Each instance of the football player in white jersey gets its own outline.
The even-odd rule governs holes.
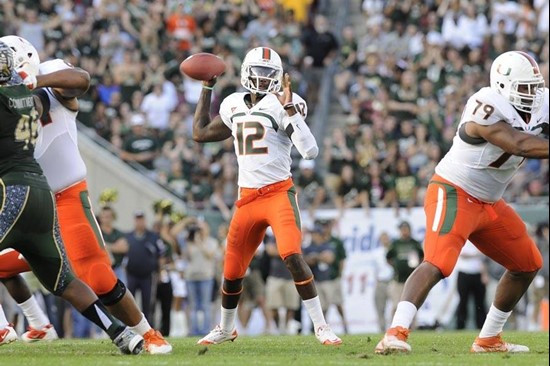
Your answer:
[[[221,141],[233,136],[239,169],[239,199],[229,229],[224,266],[224,279],[222,289],[221,323],[203,338],[197,344],[218,344],[236,338],[235,319],[237,306],[242,289],[242,281],[250,262],[263,238],[268,227],[273,229],[280,255],[293,277],[298,291],[313,322],[317,339],[324,345],[337,345],[342,342],[326,323],[314,283],[312,273],[301,253],[301,223],[290,169],[291,165],[290,153],[293,144],[305,159],[314,159],[319,152],[315,139],[304,120],[307,114],[307,105],[303,99],[291,91],[289,74],[283,75],[282,63],[278,54],[270,48],[259,47],[251,50],[246,54],[241,70],[241,84],[248,91],[234,93],[225,98],[220,107],[220,114],[212,119],[209,112],[212,89],[217,80],[203,81],[203,89],[195,112],[193,124],[193,139],[198,142]]]
[[[390,328],[376,347],[375,352],[385,354],[395,351],[408,352],[412,350],[407,341],[410,326],[417,311],[434,285],[451,274],[463,246],[468,239],[483,253],[507,268],[499,283],[494,300],[480,333],[472,345],[471,352],[529,352],[528,347],[504,342],[501,337],[503,327],[516,304],[526,291],[542,264],[542,257],[520,217],[501,197],[525,158],[548,159],[549,93],[536,61],[529,54],[519,51],[511,51],[500,55],[493,62],[490,74],[490,86],[483,88],[470,97],[464,109],[452,147],[436,168],[436,172],[428,187],[424,206],[426,215],[425,260],[408,278]]]
[[[25,66],[28,70],[31,85],[34,69],[38,70],[38,74],[48,74],[58,70],[73,69],[76,77],[82,77],[82,89],[74,90],[47,88],[36,90],[34,94],[41,100],[44,110],[34,154],[44,173],[51,188],[55,195],[61,233],[69,260],[76,275],[93,289],[100,299],[115,316],[144,338],[146,351],[153,354],[171,353],[172,347],[159,332],[153,329],[139,309],[132,295],[114,273],[107,253],[102,235],[93,212],[86,185],[86,167],[77,147],[77,137],[76,118],[78,111],[78,96],[82,95],[89,87],[89,77],[86,72],[58,59],[40,63],[37,52],[29,42],[17,36],[7,36],[0,39],[14,50],[17,70]],[[20,256],[11,255],[6,257],[0,256],[0,263],[15,269],[10,275],[3,274],[7,279],[30,268]],[[21,337],[28,341],[48,339],[48,334],[53,328],[49,325],[43,329],[32,328]]]

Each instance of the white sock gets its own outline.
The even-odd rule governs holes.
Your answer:
[[[504,312],[498,309],[492,304],[488,313],[485,321],[479,335],[479,338],[484,338],[496,336],[502,332],[504,324],[505,324],[512,312]]]
[[[150,330],[152,329],[152,328],[145,317],[142,312],[142,317],[140,321],[137,325],[130,327],[128,327],[136,333],[142,336]]]
[[[417,308],[413,303],[406,301],[402,301],[398,303],[391,325],[391,328],[394,328],[398,326],[409,329],[417,312]]]
[[[22,310],[29,323],[30,327],[39,330],[50,324],[49,318],[47,316],[38,304],[34,296],[31,296],[28,300],[18,305]]]
[[[238,308],[230,309],[225,309],[222,305],[221,310],[221,319],[220,326],[225,332],[232,333],[235,328],[235,321],[236,309]]]
[[[314,326],[314,330],[317,330],[319,327],[327,324],[324,317],[321,305],[319,296],[306,300],[302,300],[311,319]]]
[[[5,314],[3,310],[2,305],[0,305],[0,330],[6,328],[9,324],[5,316]]]

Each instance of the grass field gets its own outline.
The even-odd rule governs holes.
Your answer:
[[[445,332],[441,333],[416,331],[411,335],[410,342],[413,348],[413,353],[409,355],[378,356],[372,353],[380,335],[343,336],[344,344],[338,347],[321,346],[313,336],[283,336],[241,337],[234,342],[209,347],[195,346],[196,338],[171,339],[174,349],[173,354],[156,356],[147,355],[131,356],[122,356],[108,340],[63,340],[50,343],[26,344],[19,342],[0,347],[0,365],[19,366],[54,366],[75,365],[80,366],[99,365],[103,366],[116,365],[129,365],[133,366],[150,365],[237,365],[241,366],[252,365],[382,365],[499,365],[524,365],[528,366],[549,365],[549,333],[506,332],[507,341],[528,345],[532,351],[527,354],[469,354],[469,347],[477,334],[472,332]]]

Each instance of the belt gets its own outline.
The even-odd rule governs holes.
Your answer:
[[[293,182],[291,178],[289,178],[286,180],[275,183],[262,187],[255,189],[243,188],[251,191],[250,193],[235,202],[235,205],[239,208],[255,200],[260,197],[270,194],[282,191],[285,191],[289,189],[293,186]]]

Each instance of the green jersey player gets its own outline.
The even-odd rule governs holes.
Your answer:
[[[13,51],[4,43],[0,41],[0,242],[0,251],[12,247],[24,256],[37,277],[48,290],[68,301],[87,318],[104,330],[123,353],[136,354],[142,351],[143,339],[126,327],[118,320],[110,315],[89,287],[74,277],[67,260],[57,221],[54,198],[49,186],[38,164],[33,157],[35,139],[37,135],[38,121],[44,109],[39,98],[32,95],[26,83],[36,87],[46,87],[73,88],[82,80],[70,74],[63,74],[64,70],[45,75],[35,76],[32,71],[16,73],[14,67]]]

